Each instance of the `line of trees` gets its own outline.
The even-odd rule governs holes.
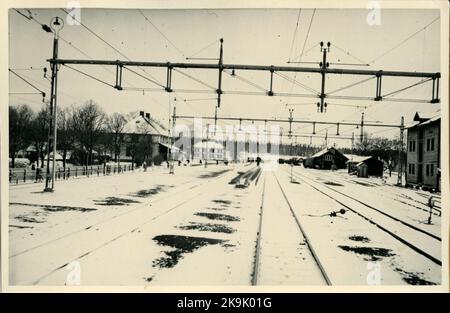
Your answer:
[[[63,165],[65,169],[70,151],[70,162],[80,165],[89,165],[106,162],[110,157],[116,162],[120,162],[120,155],[125,143],[129,148],[129,152],[133,162],[141,162],[150,160],[153,147],[149,129],[143,128],[139,134],[124,134],[127,118],[121,113],[106,114],[100,106],[93,101],[90,100],[81,105],[58,109],[57,114],[57,149],[63,160]],[[50,118],[48,106],[44,107],[36,113],[26,104],[15,106],[9,106],[9,156],[11,160],[11,166],[15,167],[15,160],[20,152],[32,147],[29,157],[31,162],[36,162],[37,167],[44,167],[47,153],[48,131]]]

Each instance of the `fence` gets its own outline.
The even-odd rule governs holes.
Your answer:
[[[101,176],[123,173],[136,170],[134,166],[130,164],[115,166],[108,165],[104,166],[105,165],[80,166],[76,167],[58,168],[55,174],[55,180],[66,180],[72,178],[80,177]],[[46,169],[42,168],[33,170],[25,168],[9,169],[9,184],[17,184],[35,182],[41,182],[45,181],[46,173]],[[52,173],[51,169],[49,175],[53,174]]]

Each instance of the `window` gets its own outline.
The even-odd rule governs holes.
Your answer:
[[[415,152],[415,141],[410,141],[409,144],[409,152]]]
[[[427,144],[426,151],[434,151],[435,143],[435,138],[430,138],[428,139],[427,140]]]
[[[333,156],[328,154],[329,155],[325,155],[324,159],[326,160],[324,161],[332,161],[333,160]]]
[[[430,166],[428,163],[426,166],[426,176],[430,176]]]
[[[430,164],[430,176],[434,176],[434,164]]]
[[[412,163],[408,164],[408,173],[411,175],[415,175],[415,164],[410,164]]]

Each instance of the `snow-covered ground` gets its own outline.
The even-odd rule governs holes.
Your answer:
[[[258,171],[255,164],[238,165],[176,166],[174,176],[164,168],[58,182],[54,193],[42,193],[42,184],[10,186],[9,229],[10,285],[62,285],[70,283],[89,285],[247,285],[254,283],[268,285],[325,285],[325,280],[317,264],[317,258],[332,285],[363,285],[440,284],[441,268],[435,261],[440,259],[441,236],[439,211],[433,213],[431,226],[428,222],[427,193],[394,186],[389,179],[385,185],[379,178],[357,178],[342,171],[332,172],[294,167],[294,182],[290,182],[290,167],[282,164],[276,171]],[[306,242],[306,235],[315,253],[315,259]],[[346,212],[330,216],[342,209]],[[301,223],[303,234],[297,222]]]

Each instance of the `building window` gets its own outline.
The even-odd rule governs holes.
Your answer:
[[[430,168],[429,164],[426,164],[426,176],[430,176]]]
[[[426,151],[434,151],[435,142],[434,138],[431,138],[427,139]]]
[[[331,155],[325,155],[324,159],[326,160],[324,161],[332,161],[333,160],[333,156]]]
[[[415,175],[415,164],[410,164],[412,163],[408,164],[408,173],[411,175]]]
[[[409,152],[415,152],[415,141],[410,141],[409,144]]]
[[[430,164],[430,175],[428,176],[434,176],[434,164]]]

